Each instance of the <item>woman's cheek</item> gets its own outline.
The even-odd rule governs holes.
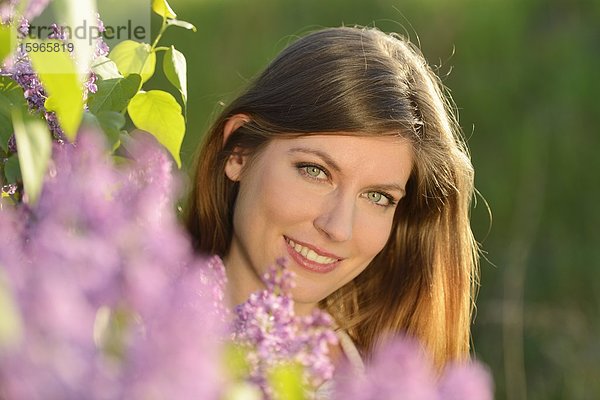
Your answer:
[[[289,220],[293,220],[300,216],[305,214],[310,208],[314,198],[302,185],[295,176],[288,174],[271,174],[270,179],[265,180],[266,185],[262,187],[261,194],[263,201],[267,203],[267,207],[270,211],[271,218],[272,222],[280,222]]]
[[[359,243],[363,249],[364,253],[372,255],[373,257],[383,249],[389,238],[391,231],[393,221],[385,215],[373,215],[373,213],[363,212],[356,219],[356,224],[354,228],[356,239],[356,243]]]
[[[305,217],[307,218],[314,217],[314,214],[318,212],[323,196],[323,190],[314,183],[305,181],[307,179],[300,177],[296,172],[296,176],[280,181],[278,185],[280,195],[279,196],[282,206],[280,207],[282,212],[286,214],[292,214],[296,217]]]

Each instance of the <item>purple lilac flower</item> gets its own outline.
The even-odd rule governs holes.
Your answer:
[[[260,386],[268,399],[272,394],[267,383],[267,377],[272,369],[285,363],[296,362],[304,367],[306,383],[315,388],[325,381],[332,378],[334,368],[328,355],[330,345],[337,344],[337,337],[332,329],[333,322],[330,316],[321,310],[315,310],[312,315],[304,317],[295,316],[291,290],[293,286],[294,274],[287,268],[285,259],[279,259],[274,266],[270,267],[263,277],[266,289],[260,292],[253,293],[247,301],[236,307],[235,312],[236,316],[233,339],[250,350],[247,358],[250,365],[250,380]]]
[[[94,55],[94,59],[102,56],[108,56],[110,50],[109,47],[102,37],[99,37],[96,43],[96,47]]]
[[[24,39],[29,33],[29,29],[30,27],[29,22],[26,18],[22,17],[19,25],[17,29],[18,36],[20,39]]]
[[[42,84],[37,75],[33,70],[29,59],[25,52],[16,54],[14,59],[2,70],[2,74],[8,75],[23,89],[23,93],[30,110],[34,112],[40,112],[45,118],[49,128],[55,139],[60,142],[64,141],[65,137],[54,113],[45,111],[45,103],[47,96]],[[16,151],[16,146],[11,150]]]
[[[220,346],[216,345],[222,338],[224,333],[219,327],[220,321],[212,316],[214,312],[210,299],[209,287],[198,284],[205,274],[204,265],[198,265],[202,268],[192,268],[167,289],[161,292],[161,301],[152,312],[152,317],[146,317],[146,337],[133,343],[129,357],[130,367],[123,379],[134,383],[126,386],[123,398],[217,399],[225,383],[218,362],[220,355]],[[203,289],[205,298],[200,297],[197,289]]]
[[[107,56],[109,53],[109,46],[104,42],[103,37],[104,36],[100,36],[97,41],[95,50],[94,55],[94,59],[99,57],[102,56]],[[99,14],[97,14],[97,26],[100,33],[104,33],[106,31],[105,26],[102,20],[101,19]]]
[[[47,96],[41,82],[35,73],[27,56],[22,54],[13,65],[10,71],[12,79],[23,88],[23,92],[29,108],[32,112],[38,112],[42,113],[53,136],[58,143],[63,143],[66,138],[60,126],[55,113],[46,111],[45,107],[45,103]],[[95,86],[95,79],[93,83],[92,90]]]
[[[24,15],[28,20],[32,20],[38,16],[43,12],[50,2],[50,0],[29,0],[27,8]]]
[[[465,364],[452,364],[447,366],[444,374],[439,384],[439,389],[440,399],[445,400],[493,400],[493,383],[489,371],[481,364],[477,362],[472,362]]]
[[[45,106],[47,95],[38,77],[33,69],[26,52],[21,49],[6,61],[4,66],[0,67],[0,75],[8,75],[23,88],[25,98],[31,111],[42,113],[55,140],[59,143],[64,143],[65,136],[54,113],[46,111]],[[88,94],[97,92],[97,76],[91,71],[88,78],[84,85],[84,98],[87,98]],[[95,58],[108,55],[110,49],[101,36],[96,41],[93,56]],[[50,39],[67,40],[67,35],[65,30],[54,22],[50,27],[51,31],[48,36]],[[47,5],[49,0],[29,2],[27,15],[38,15]],[[29,30],[29,22],[27,18],[22,17],[18,28],[19,38],[27,37]],[[105,31],[104,24],[97,13],[97,24],[100,33]],[[13,6],[13,1],[4,8],[12,18]]]
[[[49,35],[48,36],[49,39],[55,39],[65,41],[67,38],[66,30],[62,27],[55,23],[54,23],[50,25],[50,29],[51,31]]]
[[[391,400],[437,400],[437,393],[435,385],[435,376],[431,367],[422,350],[416,342],[408,340],[396,340],[381,348],[374,356],[372,361],[367,367],[365,376],[359,377],[352,376],[348,377],[347,372],[342,372],[338,378],[335,399],[372,400],[380,399]]]
[[[173,207],[175,190],[169,157],[147,138],[133,143],[129,149],[135,160],[118,169],[114,167],[105,152],[100,136],[82,132],[73,146],[55,146],[53,160],[38,204],[33,209],[24,205],[0,212],[0,230],[11,234],[0,236],[0,268],[18,305],[24,330],[19,342],[4,351],[0,363],[0,386],[5,399],[36,398],[90,399],[163,397],[217,399],[223,384],[219,374],[220,337],[225,336],[225,326],[213,305],[223,301],[223,287],[216,288],[215,282],[224,283],[224,268],[218,259],[200,259],[194,256],[189,240],[177,222]],[[126,324],[121,324],[121,332],[98,328],[97,312],[103,309],[111,310],[113,316],[125,315]]]
[[[104,41],[103,36],[100,36],[95,42],[94,52],[92,57],[94,60],[100,57],[107,56],[110,50],[108,45]],[[87,99],[88,93],[96,93],[98,89],[96,82],[97,82],[97,77],[94,72],[90,72],[88,79],[84,84],[84,95]],[[100,18],[100,14],[96,14],[97,18],[97,26],[100,34],[101,33],[105,32],[105,27],[103,22]]]
[[[87,91],[92,93],[96,93],[98,88],[96,84],[97,78],[96,74],[92,72],[92,74],[91,72],[89,78],[84,84],[84,86]]]
[[[64,144],[66,140],[66,137],[60,125],[56,115],[54,112],[44,112],[44,117],[46,121],[48,127],[55,141],[60,144]]]
[[[433,364],[426,356],[422,347],[413,339],[398,337],[379,348],[368,365],[364,376],[354,376],[349,366],[345,366],[336,377],[335,394],[334,399],[371,400],[489,400],[493,399],[491,380],[489,373],[477,363],[450,364],[445,368],[440,378],[434,371]]]
[[[16,137],[14,133],[10,136],[10,137],[7,143],[8,152],[10,153],[14,153],[17,152],[17,148]]]
[[[23,88],[25,98],[31,110],[43,110],[45,101],[47,97],[39,79],[33,70],[29,60],[25,55],[21,55],[18,60],[15,61],[9,72],[12,76],[12,79]]]
[[[17,5],[18,0],[7,0],[9,1],[4,1],[0,2],[0,22],[5,23],[11,22],[10,21],[14,14],[14,10],[16,3]]]
[[[2,193],[6,194],[7,195],[12,195],[16,194],[17,188],[18,188],[17,184],[11,183],[13,184],[7,184],[2,186]]]

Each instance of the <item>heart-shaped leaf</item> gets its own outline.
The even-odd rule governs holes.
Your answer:
[[[180,150],[185,132],[185,122],[181,112],[181,107],[173,96],[166,92],[158,90],[153,90],[148,92],[140,92],[136,94],[129,104],[127,109],[131,119],[137,128],[148,132],[155,136],[160,143],[167,148],[177,163],[181,167]]]
[[[105,56],[100,56],[93,62],[92,67],[92,71],[100,78],[105,80],[123,77],[119,71],[116,64],[112,60]]]
[[[137,74],[131,74],[125,78],[116,78],[105,80],[101,80],[97,82],[98,89],[96,93],[89,95],[88,102],[88,108],[92,113],[97,114],[103,111],[108,111],[123,112],[126,108],[129,102],[137,92],[141,81],[141,76]]]
[[[156,54],[151,50],[151,46],[146,43],[141,43],[131,40],[125,40],[113,48],[108,57],[114,61],[120,73],[125,77],[131,74],[137,74],[141,75],[143,83],[150,79],[153,75],[155,71],[156,61]]]

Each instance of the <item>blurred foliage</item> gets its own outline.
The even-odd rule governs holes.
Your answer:
[[[476,185],[492,209],[493,223],[489,218],[485,204],[481,199],[473,211],[473,228],[486,254],[481,267],[481,287],[473,330],[475,355],[494,370],[497,399],[588,399],[600,397],[600,317],[600,235],[599,182],[600,158],[596,153],[600,147],[598,94],[600,90],[600,1],[534,0],[455,0],[354,1],[346,0],[252,0],[171,0],[172,5],[199,29],[196,34],[174,30],[166,33],[167,41],[181,43],[179,49],[188,56],[189,82],[188,129],[182,151],[183,165],[189,165],[197,144],[216,113],[241,90],[247,80],[260,71],[286,44],[297,36],[320,27],[360,24],[401,33],[416,41],[452,93],[476,168]],[[157,75],[147,84],[166,87],[166,78]]]

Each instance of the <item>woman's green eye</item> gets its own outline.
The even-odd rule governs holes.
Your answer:
[[[383,197],[381,193],[375,192],[369,192],[368,195],[369,200],[373,202],[378,203],[381,199]]]
[[[306,170],[309,175],[313,177],[317,177],[321,174],[322,170],[317,167],[311,166],[307,167],[306,166]]]
[[[307,164],[296,164],[296,167],[301,175],[307,178],[315,180],[320,182],[322,181],[326,181],[329,177],[328,173],[321,167],[317,165]]]
[[[389,197],[379,192],[369,192],[367,193],[366,194],[366,198],[371,202],[376,205],[380,206],[384,206],[386,207],[395,204]]]

